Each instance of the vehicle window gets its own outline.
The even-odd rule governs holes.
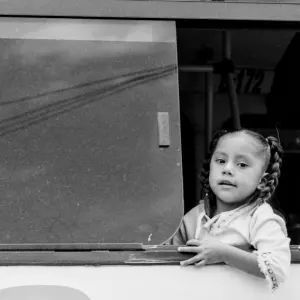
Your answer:
[[[297,171],[300,165],[300,127],[298,102],[299,94],[298,72],[300,64],[299,56],[300,46],[300,31],[295,30],[265,29],[254,29],[241,28],[234,30],[230,30],[232,60],[234,68],[235,86],[239,105],[241,124],[244,127],[256,130],[267,136],[271,134],[280,139],[285,151],[283,160],[282,173],[277,191],[273,200],[274,208],[286,218],[288,231],[292,245],[300,245],[300,197],[299,188],[300,176]],[[190,122],[194,132],[196,163],[197,168],[192,175],[195,179],[199,178],[202,162],[205,156],[205,76],[203,72],[182,72],[180,84],[182,111]],[[215,67],[223,60],[223,30],[208,30],[181,28],[178,32],[179,66],[190,66],[209,65]],[[214,109],[213,130],[224,128],[233,128],[233,121],[231,114],[227,87],[220,72],[216,72],[213,76],[214,96]],[[191,201],[196,202],[200,197],[201,185],[197,182],[197,192]]]
[[[180,128],[176,37],[175,22],[60,19],[17,19],[1,18],[0,23],[0,62],[1,68],[0,93],[0,187],[1,202],[0,217],[0,244],[77,243],[139,243],[158,244],[163,242],[174,233],[183,214]]]

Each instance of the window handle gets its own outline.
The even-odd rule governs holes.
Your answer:
[[[159,112],[157,113],[158,129],[158,133],[159,147],[165,148],[170,146],[170,126],[169,113],[167,112]]]

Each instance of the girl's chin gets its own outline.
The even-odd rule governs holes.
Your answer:
[[[220,202],[224,205],[229,205],[227,206],[233,207],[235,208],[240,206],[244,204],[244,201],[242,200],[235,199],[224,197],[219,197],[221,198],[217,198],[219,202]]]

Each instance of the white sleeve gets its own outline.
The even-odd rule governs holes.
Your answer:
[[[250,223],[250,241],[252,245],[256,250],[253,252],[257,255],[257,259],[260,269],[265,276],[272,290],[274,290],[278,287],[280,283],[284,281],[288,275],[290,268],[291,259],[290,244],[290,240],[287,236],[286,226],[284,220],[273,212],[273,210],[269,204],[262,204],[255,212]]]

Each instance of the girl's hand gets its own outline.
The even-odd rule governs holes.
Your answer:
[[[193,265],[197,267],[203,266],[208,264],[212,264],[224,262],[224,258],[226,254],[227,245],[221,242],[217,238],[209,237],[201,241],[193,239],[187,242],[187,247],[179,247],[178,252],[193,253],[197,254],[193,257],[180,263],[182,266]]]

